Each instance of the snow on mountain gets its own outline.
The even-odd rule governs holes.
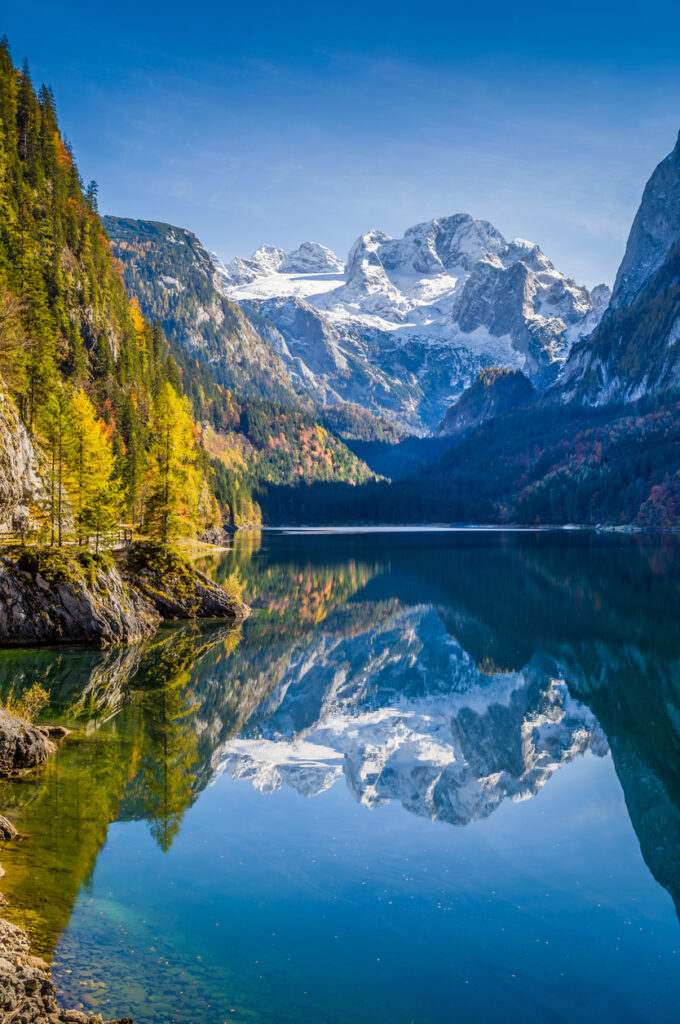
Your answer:
[[[435,610],[425,606],[402,611],[387,623],[359,635],[340,637],[320,634],[290,662],[280,683],[241,734],[223,746],[218,768],[267,792],[287,784],[306,796],[315,796],[343,778],[358,801],[372,808],[393,799],[413,813],[459,825],[487,816],[505,799],[516,801],[532,797],[559,767],[589,750],[603,755],[608,746],[591,711],[570,696],[565,683],[553,677],[542,659],[534,659],[520,672],[484,674],[445,629]]]
[[[399,240],[375,230],[361,236],[351,248],[345,267],[336,255],[319,244],[308,242],[287,255],[272,246],[263,246],[249,259],[236,259],[220,270],[226,294],[254,318],[266,317],[274,331],[270,339],[286,363],[293,380],[324,402],[353,401],[413,429],[430,429],[448,406],[486,365],[522,369],[539,387],[553,381],[573,342],[594,329],[609,299],[608,289],[602,287],[591,293],[557,271],[537,246],[522,240],[507,242],[491,224],[460,214],[415,225]]]
[[[343,272],[344,268],[342,261],[328,248],[319,243],[306,241],[297,249],[287,254],[280,268],[281,272],[285,274],[317,274]]]

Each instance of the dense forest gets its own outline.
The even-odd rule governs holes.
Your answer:
[[[548,525],[571,523],[617,526],[629,524],[652,529],[676,527],[680,521],[680,393],[672,392],[648,397],[632,405],[600,408],[539,404],[484,423],[477,429],[448,442],[448,448],[441,454],[442,439],[421,440],[417,445],[405,442],[407,473],[402,479],[397,461],[400,444],[389,451],[394,464],[391,480],[378,480],[351,489],[340,484],[315,484],[302,493],[283,487],[270,487],[259,496],[266,519],[272,522],[325,523],[470,523]],[[359,449],[370,466],[386,469],[386,445],[363,445]]]
[[[83,187],[71,150],[60,133],[53,95],[45,85],[36,92],[26,62],[20,71],[14,67],[6,38],[0,49],[0,374],[42,456],[46,486],[43,498],[31,512],[43,536],[61,542],[64,531],[100,538],[122,518],[149,526],[160,521],[164,535],[178,535],[207,527],[219,518],[209,461],[183,390],[180,371],[159,326],[150,324],[125,291],[120,263],[114,258],[98,213],[96,182]]]
[[[144,530],[181,535],[260,522],[260,511],[252,493],[256,486],[336,479],[356,483],[372,477],[370,471],[292,395],[285,396],[270,373],[266,397],[239,397],[227,384],[239,380],[238,338],[255,333],[236,306],[225,301],[220,310],[220,328],[200,358],[168,340],[158,318],[152,324],[126,290],[122,263],[115,257],[97,208],[97,183],[82,184],[71,150],[61,135],[52,92],[44,86],[35,92],[28,65],[15,69],[6,38],[0,51],[0,374],[42,457],[46,488],[41,500],[30,511],[30,523],[44,539],[61,543],[66,533],[82,542],[94,536],[96,544],[122,520]],[[215,297],[206,278],[205,289],[192,302]],[[15,524],[19,530],[28,529],[28,521]],[[194,272],[196,289],[203,279]]]

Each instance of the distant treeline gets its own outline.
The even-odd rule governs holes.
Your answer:
[[[269,487],[258,494],[266,523],[449,523],[634,525],[652,528],[668,528],[680,525],[680,393],[659,394],[628,406],[587,408],[571,405],[537,405],[488,422],[455,442],[435,461],[401,479],[369,482],[360,486],[316,483],[306,487]],[[424,441],[421,446],[425,462],[433,451]],[[407,447],[407,462],[412,463],[413,447]],[[364,448],[364,455],[372,465],[371,454]],[[392,457],[398,458],[398,444]]]

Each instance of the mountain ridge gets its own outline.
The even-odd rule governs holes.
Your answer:
[[[680,296],[677,285],[680,268],[680,132],[674,148],[655,168],[646,185],[629,234],[625,253],[617,274],[609,306],[594,331],[572,348],[555,385],[554,396],[558,400],[596,405],[634,401],[650,393],[680,386]]]
[[[537,246],[520,238],[508,243],[493,225],[462,213],[413,225],[397,240],[376,229],[360,236],[350,250],[345,267],[335,253],[314,273],[295,274],[284,269],[292,265],[282,250],[263,245],[249,260],[236,259],[220,269],[226,294],[251,317],[262,317],[272,325],[271,339],[297,386],[328,404],[351,400],[418,434],[435,428],[450,403],[490,364],[525,371],[540,389],[552,382],[573,343],[596,326],[609,298],[606,285],[589,291],[558,272]]]

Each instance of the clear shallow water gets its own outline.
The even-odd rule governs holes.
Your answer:
[[[74,734],[39,779],[1,786],[0,801],[28,839],[2,851],[12,915],[28,927],[39,950],[55,957],[54,975],[65,999],[108,1015],[127,1012],[139,1022],[244,1020],[255,1022],[633,1021],[676,1021],[680,954],[680,738],[680,549],[675,539],[558,534],[295,535],[248,535],[206,567],[218,578],[238,565],[255,612],[242,630],[171,628],[149,644],[123,651],[19,651],[0,654],[3,685],[18,690],[40,676],[53,694],[51,715],[76,727]]]

